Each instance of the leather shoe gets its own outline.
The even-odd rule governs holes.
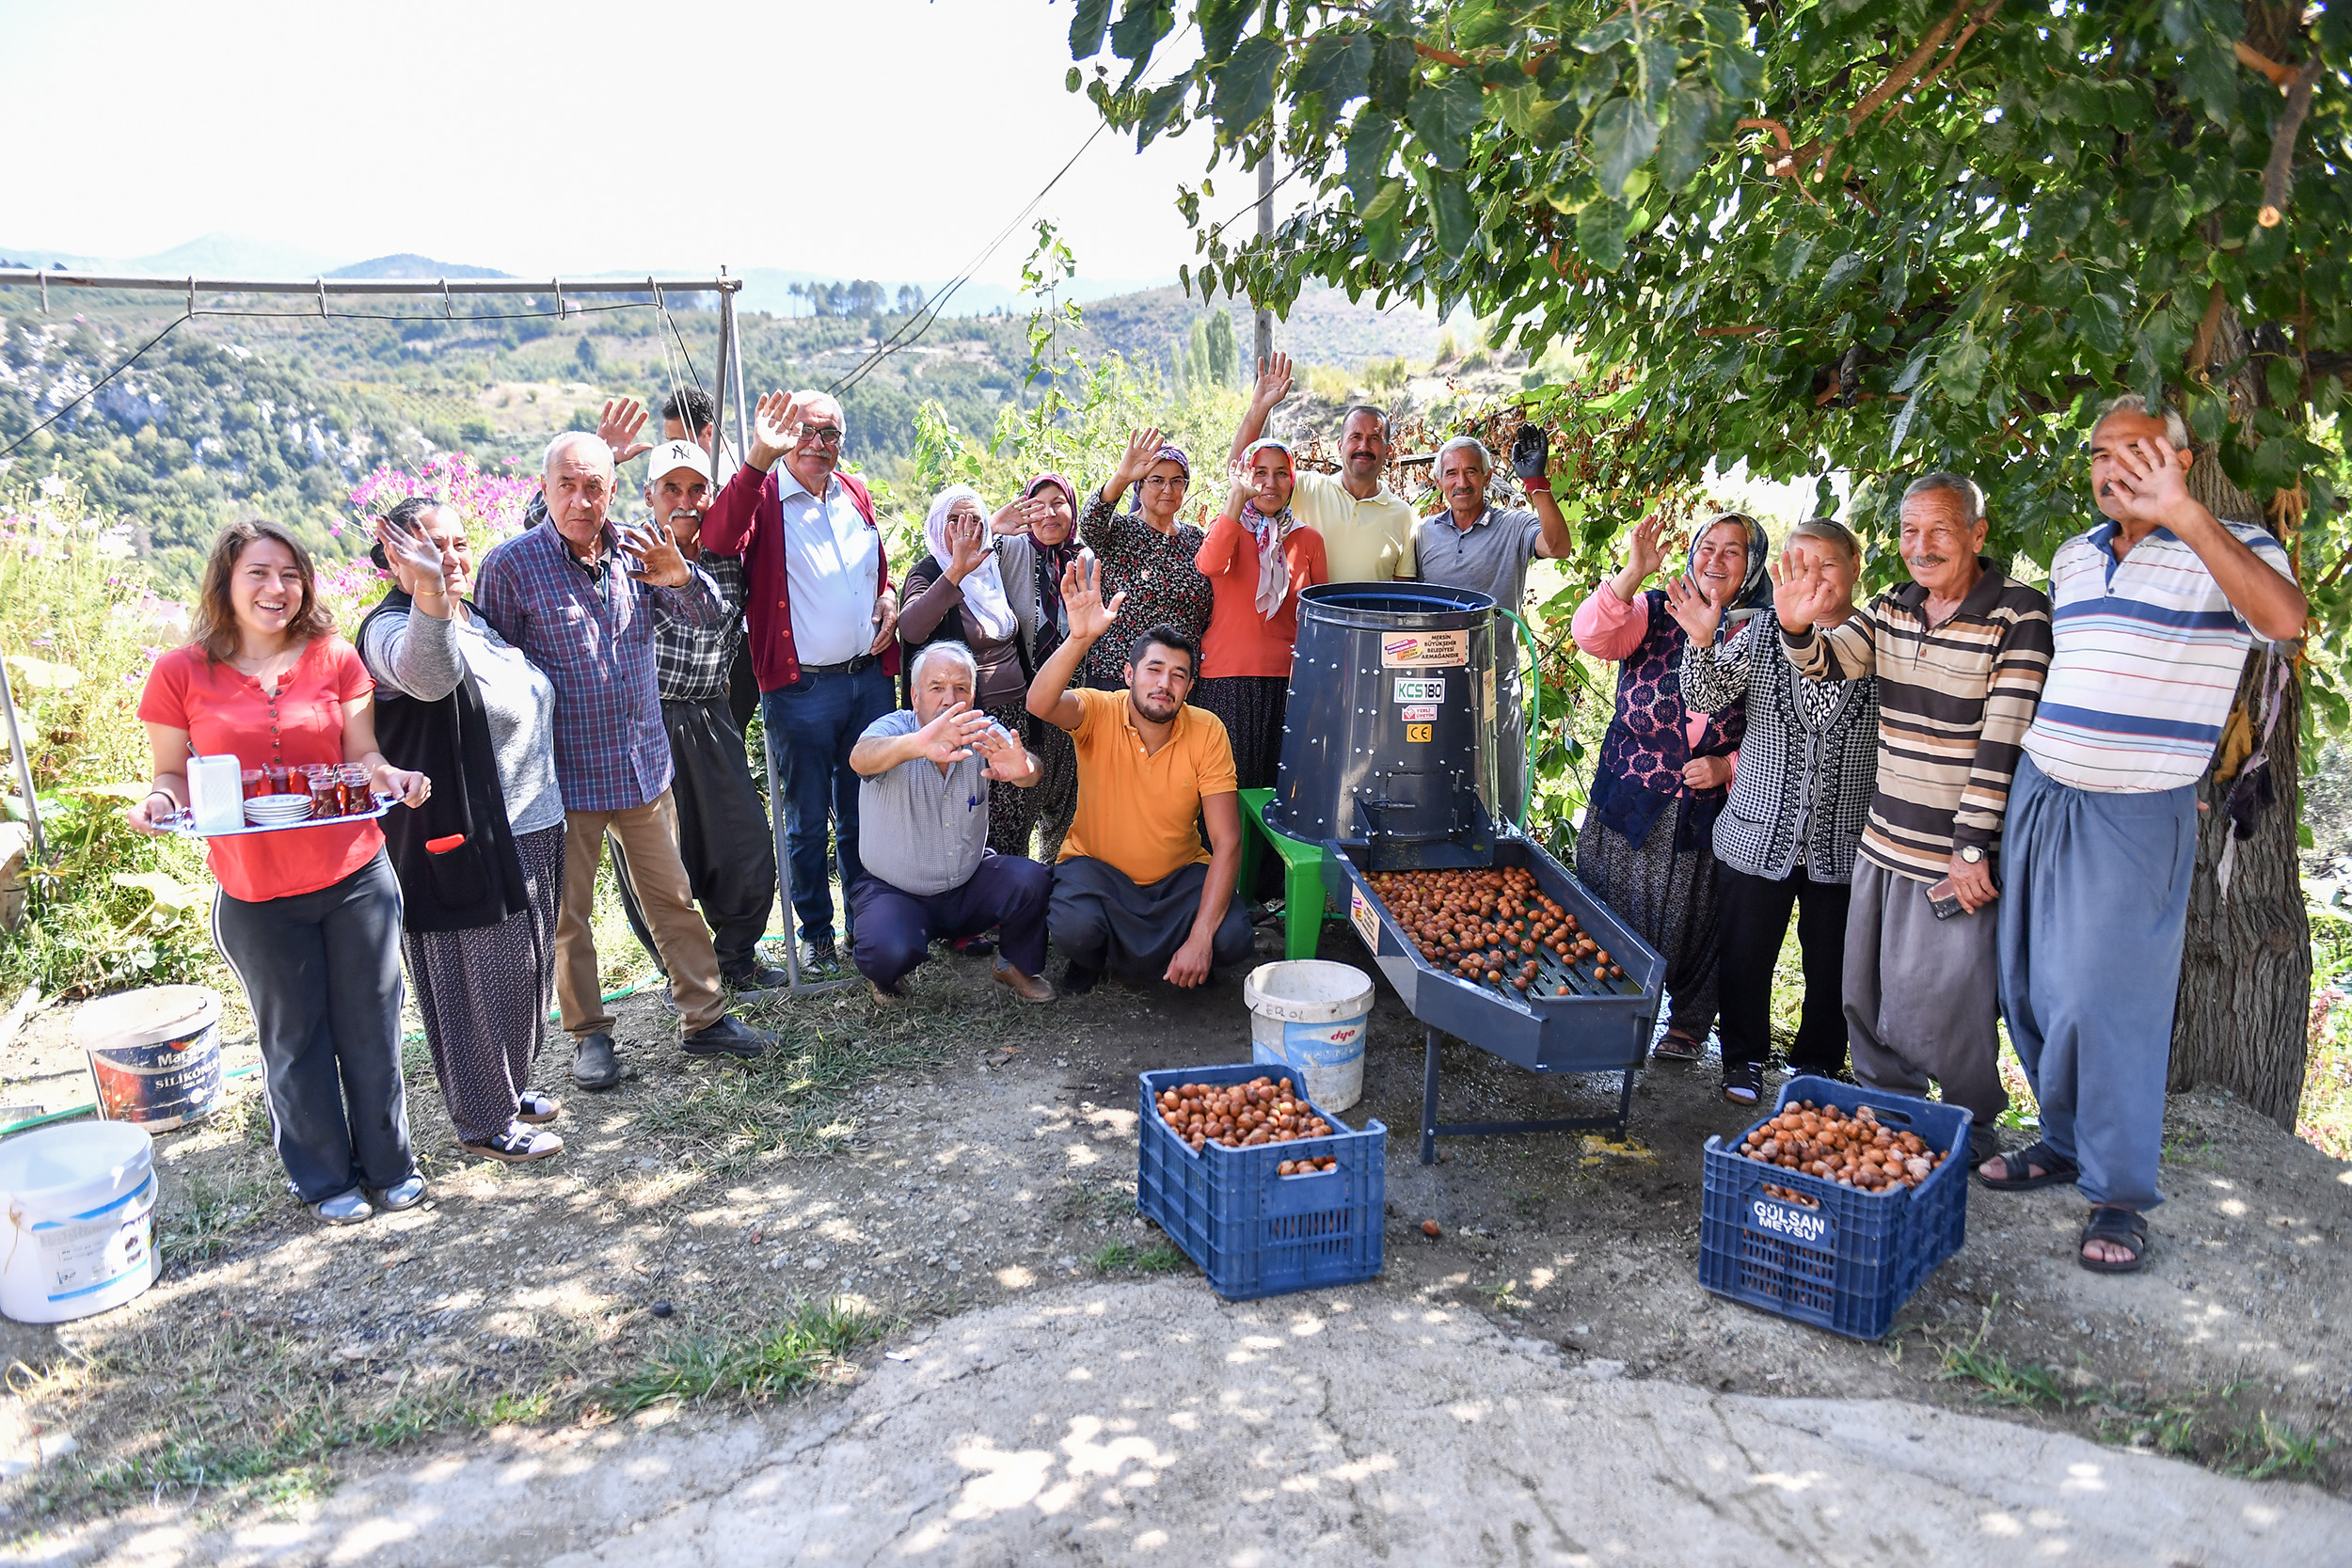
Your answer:
[[[745,967],[723,974],[723,977],[727,987],[738,991],[762,991],[787,988],[791,978],[787,971],[755,958]]]
[[[831,937],[827,936],[824,940],[810,939],[803,942],[800,950],[801,968],[805,973],[812,972],[822,973],[837,971],[841,964],[836,947]]]
[[[1032,976],[1022,973],[999,957],[993,965],[993,975],[995,981],[1009,988],[1022,1001],[1034,1004],[1050,1003],[1057,998],[1057,992],[1052,984],[1041,976]]]
[[[580,1037],[576,1043],[575,1056],[570,1070],[572,1081],[584,1090],[596,1091],[612,1089],[622,1081],[623,1073],[612,1037],[609,1033],[597,1032]]]
[[[1081,964],[1073,960],[1066,966],[1062,990],[1073,995],[1085,995],[1094,989],[1102,977],[1102,972],[1092,967]]]
[[[746,1026],[731,1016],[723,1016],[718,1022],[698,1032],[683,1036],[680,1041],[681,1050],[690,1056],[706,1057],[727,1055],[744,1059],[757,1059],[778,1037],[773,1034]]]

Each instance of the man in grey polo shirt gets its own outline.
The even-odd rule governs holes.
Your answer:
[[[1001,927],[993,976],[1027,1003],[1050,1002],[1057,992],[1042,977],[1053,871],[1041,863],[988,851],[990,780],[1032,788],[1041,777],[1041,764],[1012,735],[972,705],[978,673],[974,657],[961,641],[930,643],[916,657],[910,676],[914,707],[886,714],[867,726],[850,754],[850,767],[859,775],[864,877],[847,891],[853,930],[852,959],[882,1003],[899,1000],[898,981],[923,961],[933,938],[964,939]]]
[[[1486,498],[1494,460],[1482,442],[1466,435],[1447,441],[1436,454],[1437,484],[1448,509],[1422,521],[1415,546],[1422,580],[1487,594],[1502,610],[1523,613],[1528,568],[1533,559],[1565,559],[1574,550],[1571,531],[1553,497],[1546,471],[1548,444],[1524,434],[1513,455],[1534,510],[1493,508]],[[1497,664],[1503,673],[1496,690],[1501,753],[1498,779],[1502,812],[1518,816],[1525,766],[1524,711],[1518,684],[1517,629],[1497,626]]]

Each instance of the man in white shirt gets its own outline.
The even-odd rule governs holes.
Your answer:
[[[898,605],[869,494],[856,476],[838,472],[845,433],[840,404],[821,392],[771,393],[758,400],[747,463],[723,486],[703,526],[704,548],[742,558],[746,578],[747,624],[765,730],[781,750],[791,898],[799,920],[803,966],[818,971],[838,968],[826,853],[829,837],[834,847],[845,892],[864,877],[858,852],[859,778],[849,763],[853,745],[873,721],[895,708]]]
[[[1343,412],[1340,436],[1341,469],[1335,476],[1297,467],[1291,505],[1297,520],[1316,530],[1324,540],[1329,582],[1384,581],[1414,576],[1417,518],[1412,508],[1382,483],[1391,451],[1390,422],[1381,409],[1359,404]],[[1262,365],[1251,401],[1235,438],[1231,460],[1237,465],[1249,445],[1260,438],[1272,410],[1291,393],[1294,369],[1288,356],[1277,354]]]

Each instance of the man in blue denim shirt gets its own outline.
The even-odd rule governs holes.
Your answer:
[[[612,1016],[603,1002],[591,923],[595,879],[608,830],[624,847],[679,1011],[681,1048],[691,1055],[758,1056],[774,1037],[728,1017],[710,932],[696,911],[677,847],[670,750],[660,710],[656,672],[657,610],[696,626],[716,626],[725,614],[714,582],[683,556],[667,533],[607,523],[615,490],[612,451],[587,433],[564,433],[549,444],[542,472],[547,518],[485,554],[476,577],[476,608],[548,678],[556,690],[555,759],[567,826],[564,883],[557,931],[557,988],[564,1027],[576,1037],[573,1081],[585,1089],[610,1089],[625,1076],[612,1037]]]

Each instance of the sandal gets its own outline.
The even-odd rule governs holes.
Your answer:
[[[468,1152],[505,1163],[522,1163],[548,1158],[561,1152],[564,1147],[563,1140],[555,1134],[513,1123],[502,1132],[484,1141],[461,1141],[461,1147]]]
[[[514,1119],[529,1124],[542,1124],[555,1120],[562,1109],[562,1101],[556,1098],[532,1090],[526,1090],[518,1098],[518,1107]]]
[[[1655,1060],[1682,1063],[1697,1062],[1705,1055],[1704,1043],[1694,1038],[1685,1031],[1670,1029],[1653,1046],[1652,1053]]]
[[[1754,1105],[1759,1101],[1762,1088],[1762,1065],[1754,1061],[1726,1064],[1723,1070],[1723,1094],[1727,1101],[1740,1105]]]
[[[2077,1164],[2058,1153],[2044,1141],[2038,1141],[2024,1148],[1987,1157],[1987,1161],[1971,1166],[1971,1177],[1980,1185],[1994,1191],[2027,1191],[2058,1184],[2073,1184],[2080,1175]],[[1998,1157],[2004,1164],[2004,1176],[1996,1179],[1984,1175],[1981,1164]],[[2038,1176],[2024,1173],[2038,1165],[2043,1173]]]
[[[2137,1272],[2145,1267],[2147,1248],[2147,1228],[2144,1215],[2122,1207],[2100,1205],[2092,1207],[2078,1242],[2078,1262],[2086,1271],[2121,1274]],[[2128,1247],[2133,1255],[2124,1261],[2094,1259],[2080,1250],[2095,1240]]]

